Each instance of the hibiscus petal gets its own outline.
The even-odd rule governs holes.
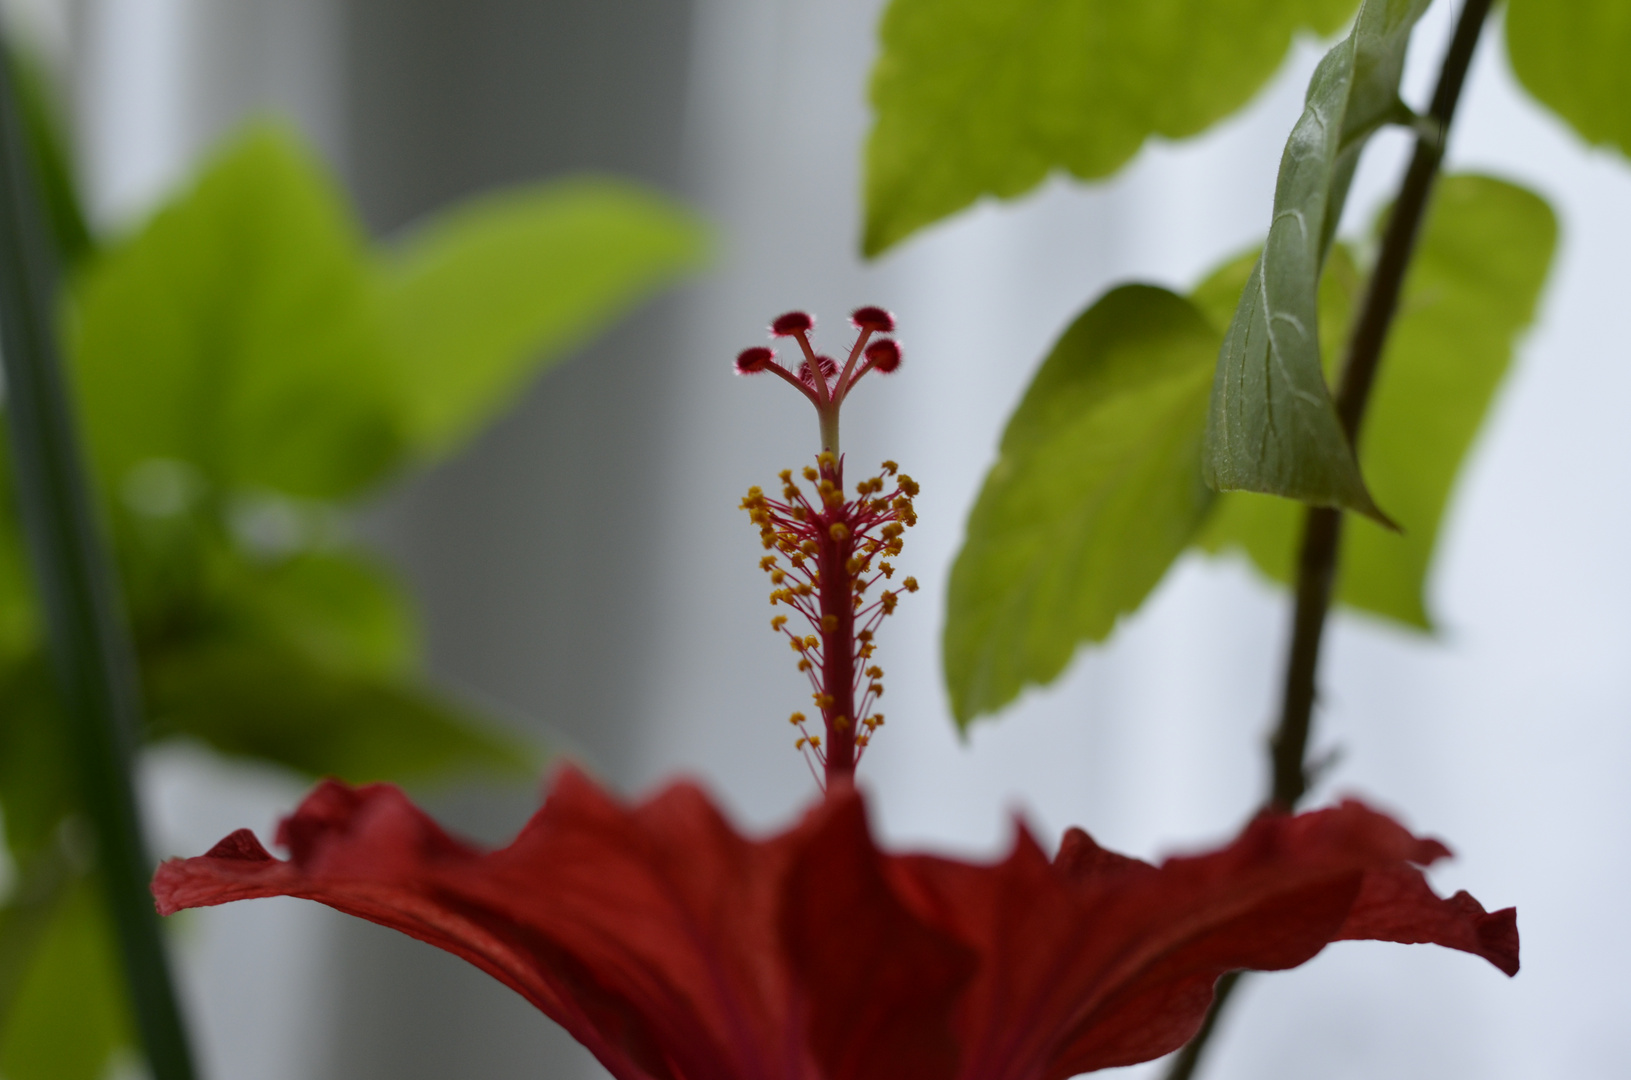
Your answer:
[[[394,788],[380,784],[353,790],[333,781],[320,786],[279,831],[294,856],[287,862],[271,859],[247,833],[235,834],[205,857],[165,862],[153,883],[161,913],[258,896],[299,895],[397,929],[461,956],[503,981],[565,1027],[620,1080],[725,1080],[816,1075],[787,1010],[792,997],[780,953],[776,920],[781,884],[803,827],[761,844],[740,838],[696,788],[680,784],[632,811],[613,802],[580,773],[564,771],[545,805],[510,846],[485,854],[448,836]]]
[[[1150,865],[1105,851],[1079,831],[1068,836],[1052,866],[1023,828],[1008,859],[989,868],[924,857],[896,859],[890,871],[899,893],[919,917],[977,948],[981,970],[959,1003],[956,1025],[963,1052],[959,1076],[971,1080],[1066,1076],[1155,1058],[1178,1048],[1199,1029],[1218,976],[1233,969],[1277,970],[1305,962],[1332,940],[1361,937],[1437,943],[1484,956],[1506,971],[1515,970],[1516,942],[1511,911],[1489,915],[1468,896],[1442,900],[1432,893],[1415,866],[1448,854],[1441,844],[1418,839],[1384,816],[1353,803],[1297,817],[1266,816],[1252,823],[1234,843],[1217,852]]]
[[[870,838],[861,800],[850,790],[832,798],[832,807],[802,849],[788,881],[783,933],[791,964],[810,1003],[809,1042],[828,1080],[949,1080],[957,1073],[958,1049],[949,1024],[954,1001],[974,973],[976,954],[951,937],[924,924],[903,906],[884,877],[882,857]]]

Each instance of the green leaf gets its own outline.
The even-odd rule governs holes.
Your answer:
[[[952,570],[942,653],[955,715],[960,725],[1009,703],[1025,685],[1048,683],[1062,671],[1079,643],[1106,638],[1120,614],[1135,610],[1189,542],[1213,501],[1199,471],[1200,446],[1219,333],[1192,302],[1163,289],[1131,284],[1111,291],[1080,316],[1056,343],[1011,419],[968,524],[967,538]]]
[[[442,453],[482,423],[540,369],[557,360],[646,296],[702,262],[707,236],[699,220],[674,202],[631,183],[603,180],[573,180],[513,190],[481,198],[435,218],[417,232],[383,265],[380,279],[387,323],[400,361],[411,437],[423,452]]]
[[[264,641],[220,639],[153,656],[145,666],[153,737],[197,736],[222,752],[276,762],[311,775],[332,775],[354,782],[382,780],[409,784],[476,769],[524,776],[536,770],[538,755],[507,737],[487,729],[423,689],[404,682],[329,668],[293,650],[280,650]]]
[[[196,186],[162,209],[140,233],[93,260],[73,291],[69,338],[88,440],[108,487],[116,491],[132,467],[152,457],[191,462],[218,488],[263,487],[303,497],[330,498],[354,493],[399,459],[401,416],[361,235],[343,200],[320,166],[285,128],[258,125],[237,138],[210,163]]]
[[[349,672],[387,677],[407,675],[418,661],[419,645],[415,613],[400,585],[377,560],[358,553],[304,554],[270,567],[243,567],[221,602],[228,609],[225,618],[281,644],[294,647],[324,665]]]
[[[21,119],[35,167],[42,207],[55,243],[57,255],[67,267],[74,265],[90,254],[94,244],[78,194],[62,103],[40,58],[13,39],[7,42],[8,59]]]
[[[1322,370],[1318,316],[1319,277],[1363,145],[1377,128],[1399,114],[1398,85],[1411,30],[1428,0],[1365,0],[1351,34],[1321,60],[1310,84],[1305,111],[1293,129],[1282,158],[1268,239],[1226,336],[1213,388],[1204,461],[1206,481],[1218,491],[1251,490],[1351,510],[1388,523],[1369,493],[1335,411]]]
[[[893,0],[881,22],[882,51],[870,87],[876,120],[867,148],[865,253],[875,256],[917,229],[965,208],[982,194],[1012,199],[1034,188],[1052,169],[1064,169],[1083,180],[1107,176],[1127,162],[1151,135],[1178,138],[1196,134],[1243,106],[1278,68],[1296,32],[1334,33],[1354,11],[1355,0]]]
[[[4,415],[0,413],[0,668],[26,654],[37,644],[39,628],[36,615],[32,582],[17,516],[8,440]]]
[[[0,1035],[0,1072],[9,1080],[100,1080],[115,1050],[131,1044],[129,1017],[111,931],[107,924],[100,897],[91,880],[83,878],[66,892],[38,947]]]
[[[4,808],[5,842],[14,859],[26,861],[51,844],[55,830],[77,802],[75,774],[63,730],[65,724],[52,671],[42,650],[38,648],[29,655],[0,669],[0,805]]]
[[[1379,373],[1359,450],[1367,476],[1404,529],[1398,534],[1358,517],[1347,522],[1336,597],[1345,604],[1427,630],[1432,625],[1423,592],[1442,518],[1458,473],[1509,363],[1516,339],[1533,316],[1556,243],[1555,215],[1541,198],[1515,185],[1481,176],[1451,176],[1440,180],[1409,274]],[[1303,514],[1297,504],[1264,496],[1232,494],[1221,499],[1201,542],[1210,551],[1239,546],[1270,578],[1291,582]],[[1357,282],[1348,290],[1350,302],[1358,302]]]
[[[1530,93],[1566,120],[1587,142],[1615,147],[1623,154],[1631,155],[1631,68],[1626,61],[1631,54],[1631,6],[1623,0],[1510,0],[1506,17],[1506,41],[1514,74]]]

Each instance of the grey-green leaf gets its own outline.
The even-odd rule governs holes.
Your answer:
[[[1007,426],[997,462],[985,480],[951,576],[942,654],[953,707],[960,725],[1006,705],[1028,684],[1044,684],[1059,675],[1080,643],[1106,638],[1120,614],[1136,609],[1199,527],[1213,499],[1200,478],[1199,458],[1218,332],[1193,303],[1164,289],[1135,285],[1114,289],[1081,315],[1057,342]]]
[[[1424,629],[1433,623],[1423,594],[1439,528],[1458,473],[1509,363],[1516,340],[1533,316],[1555,247],[1557,227],[1553,213],[1541,197],[1509,183],[1481,176],[1454,176],[1441,179],[1421,236],[1379,372],[1359,447],[1366,474],[1404,530],[1399,534],[1357,517],[1347,523],[1336,597],[1345,604]],[[1296,503],[1238,492],[1221,498],[1201,541],[1210,550],[1241,547],[1268,576],[1290,582],[1303,513]],[[1350,301],[1357,301],[1357,284],[1348,289]]]
[[[1631,38],[1631,5],[1622,0],[1510,0],[1506,16],[1506,41],[1514,73],[1528,91],[1563,118],[1588,142],[1615,147],[1623,154],[1631,155]]]
[[[1273,75],[1298,31],[1333,34],[1356,8],[1351,0],[893,0],[880,23],[882,49],[870,88],[876,119],[867,148],[865,253],[876,255],[914,231],[966,207],[982,194],[1013,198],[1034,188],[1051,170],[1063,169],[1083,179],[1107,176],[1125,164],[1151,135],[1177,139],[1198,133],[1242,106]]]
[[[1366,488],[1352,448],[1338,420],[1322,370],[1318,317],[1318,288],[1322,268],[1362,148],[1371,133],[1399,113],[1398,84],[1411,31],[1428,0],[1364,0],[1352,32],[1322,60],[1310,84],[1305,111],[1293,129],[1282,158],[1268,239],[1226,336],[1213,387],[1205,455],[1206,481],[1218,491],[1248,490],[1289,497],[1308,504],[1341,507],[1387,522]]]
[[[663,285],[699,265],[706,251],[706,230],[693,214],[667,198],[627,182],[600,179],[559,182],[490,195],[437,217],[410,237],[381,267],[383,307],[403,378],[410,436],[423,454],[443,452],[486,420],[529,377]]]
[[[213,160],[197,184],[163,209],[138,234],[92,260],[73,292],[69,339],[90,448],[109,488],[116,491],[133,467],[153,457],[187,461],[219,488],[264,487],[299,496],[329,498],[352,494],[394,464],[402,448],[399,405],[375,302],[364,240],[345,203],[323,170],[292,134],[279,126],[258,126],[237,138]]]

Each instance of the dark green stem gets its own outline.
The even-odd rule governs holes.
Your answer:
[[[155,1080],[190,1080],[195,1075],[148,884],[153,867],[146,853],[130,772],[141,720],[133,651],[119,606],[112,568],[101,539],[81,462],[54,330],[58,274],[9,70],[0,72],[0,351],[3,355],[7,411],[19,506],[62,693],[70,746],[79,774],[81,803],[95,831],[98,872],[117,936],[137,1024]]]
[[[1444,152],[1447,136],[1474,52],[1493,0],[1467,0],[1457,21],[1426,119],[1427,130],[1420,135],[1394,204],[1358,318],[1352,332],[1334,404],[1345,431],[1356,448],[1372,388]],[[1309,787],[1307,753],[1313,708],[1317,695],[1317,671],[1321,642],[1337,570],[1343,521],[1340,511],[1312,507],[1307,511],[1299,557],[1295,610],[1279,723],[1270,741],[1272,779],[1266,805],[1284,811],[1294,810]],[[1198,1033],[1174,1061],[1166,1080],[1190,1080],[1239,977],[1235,972],[1220,979],[1212,1008]]]

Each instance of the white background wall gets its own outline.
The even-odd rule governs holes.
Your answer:
[[[664,523],[618,610],[639,662],[587,673],[573,694],[617,712],[601,721],[635,735],[596,763],[628,792],[644,791],[681,771],[702,775],[744,824],[782,823],[813,795],[783,719],[804,693],[784,647],[769,633],[755,536],[734,506],[742,491],[814,452],[814,423],[802,401],[771,382],[732,378],[728,360],[789,306],[816,311],[822,340],[842,345],[842,315],[858,303],[882,303],[898,313],[908,361],[898,376],[868,384],[846,418],[846,448],[857,463],[896,457],[925,487],[903,564],[927,585],[884,629],[890,719],[863,767],[878,827],[894,843],[976,854],[1001,850],[1016,811],[1049,837],[1080,823],[1109,845],[1146,856],[1214,841],[1235,829],[1264,785],[1262,743],[1273,715],[1288,614],[1286,598],[1233,561],[1186,560],[1108,647],[1085,652],[1062,681],[957,742],[936,670],[942,587],[970,504],[1006,417],[1054,336],[1109,284],[1136,278],[1182,288],[1264,231],[1278,154],[1320,47],[1306,42],[1248,112],[1199,140],[1150,147],[1113,183],[1056,182],[1014,205],[985,205],[869,266],[857,259],[859,163],[878,4],[870,0],[700,0],[689,40],[683,186],[721,227],[719,267],[663,315],[663,417],[648,519]],[[1344,752],[1317,796],[1356,791],[1452,844],[1461,858],[1433,875],[1441,889],[1470,888],[1489,906],[1519,906],[1526,967],[1512,982],[1472,958],[1433,949],[1344,943],[1299,971],[1251,981],[1214,1049],[1208,1077],[1620,1077],[1631,1071],[1621,974],[1631,947],[1619,900],[1630,885],[1631,578],[1623,552],[1631,484],[1631,373],[1623,329],[1631,232],[1631,165],[1585,148],[1515,89],[1493,32],[1477,57],[1450,150],[1451,168],[1485,170],[1541,190],[1559,211],[1563,237],[1549,292],[1454,499],[1430,588],[1444,631],[1431,640],[1342,614],[1329,637],[1315,749]],[[86,5],[81,50],[85,151],[96,206],[113,218],[148,200],[222,124],[222,101],[289,103],[344,166],[348,134],[321,101],[346,85],[316,0],[304,30],[239,32],[277,4],[242,1],[238,30],[213,29],[201,0],[100,0]],[[329,1075],[347,1033],[324,1030],[338,976],[323,965],[340,920],[294,901],[202,912],[188,931],[188,975],[211,1073],[222,1080]],[[195,851],[239,823],[264,828],[297,794],[284,779],[171,754],[153,772],[166,849]],[[546,1022],[506,1008],[504,1022],[536,1033],[515,1043],[503,1075],[594,1074],[576,1057],[547,1061]],[[1402,170],[1403,138],[1387,135],[1367,159],[1350,208],[1350,227],[1367,222]],[[1438,0],[1411,60],[1408,98],[1424,101],[1449,28],[1450,3]],[[581,433],[581,453],[628,438],[612,415]],[[501,433],[477,449],[498,467],[528,446]],[[467,689],[494,691],[433,647],[432,662]],[[204,85],[237,87],[206,110],[196,100]],[[389,1016],[394,988],[375,983],[378,1010]],[[411,565],[435,596],[436,564]]]

